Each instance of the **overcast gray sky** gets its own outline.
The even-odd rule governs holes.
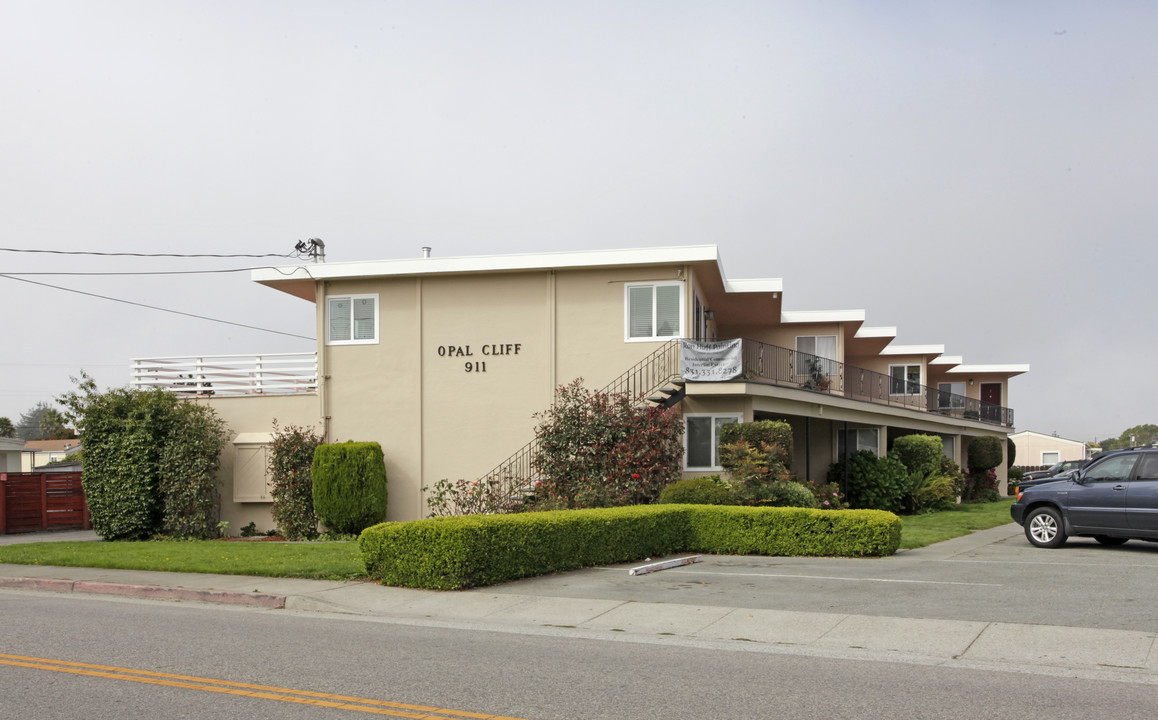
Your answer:
[[[0,0],[0,246],[9,248],[174,253],[289,253],[298,239],[322,237],[331,262],[416,257],[428,245],[438,256],[716,243],[729,277],[783,277],[786,310],[865,308],[869,325],[897,326],[902,344],[941,344],[970,363],[1030,363],[1032,371],[1011,381],[1017,427],[1086,440],[1158,420],[1154,280],[1158,174],[1158,4],[1150,2],[630,2],[197,2]],[[130,357],[310,350],[312,342],[131,307],[0,277],[0,415],[12,417],[71,388],[68,378],[83,367],[105,387],[127,384]],[[251,283],[247,273],[153,277],[21,276],[27,279],[312,337],[313,305]],[[169,260],[0,253],[1,273],[236,269],[266,260]]]

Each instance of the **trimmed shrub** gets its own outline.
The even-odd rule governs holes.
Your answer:
[[[602,509],[438,518],[400,523],[383,523],[364,530],[358,542],[368,573],[383,584],[446,590],[489,585],[521,578],[603,564],[633,561],[680,551],[727,554],[842,556],[881,556],[893,554],[900,543],[901,522],[894,514],[871,511],[828,512],[791,508],[753,508],[693,505],[656,505]]]
[[[1007,446],[1007,450],[1006,454],[1007,458],[1007,468],[1012,469],[1014,465],[1016,456],[1016,446],[1012,438],[1007,437],[1006,442]]]
[[[993,469],[997,467],[1002,461],[1002,445],[1001,440],[994,436],[986,436],[972,437],[968,444],[968,467],[970,472]]]
[[[281,428],[274,420],[272,439],[269,447],[268,470],[272,485],[271,492],[273,501],[272,516],[277,527],[285,538],[292,541],[315,538],[318,534],[317,529],[318,520],[314,511],[312,467],[315,450],[323,441],[314,429],[289,425]]]
[[[863,450],[853,454],[849,461],[847,494],[849,506],[854,508],[873,509],[899,513],[903,508],[903,502],[909,486],[909,476],[904,467],[897,459],[889,457],[879,457],[871,451]],[[828,478],[830,482],[839,482],[844,476],[844,462],[837,462],[830,467]]]
[[[762,506],[776,507],[819,508],[819,503],[812,490],[799,482],[788,480],[781,480],[770,483],[763,488],[758,504]]]
[[[925,475],[938,472],[940,468],[940,458],[944,456],[942,439],[936,435],[914,434],[899,437],[894,440],[890,454],[903,464],[909,473],[918,473]]]
[[[1000,498],[997,488],[996,474],[994,470],[1002,461],[1002,441],[994,436],[971,437],[968,447],[968,470],[965,487],[962,497],[963,502],[991,502]]]
[[[718,475],[690,478],[678,481],[667,486],[662,490],[656,502],[662,504],[732,505],[736,505],[736,501],[727,486],[723,484]]]
[[[311,470],[313,485],[313,505],[318,518],[332,533],[355,534],[374,524],[384,520],[387,512],[387,479],[383,452],[378,442],[349,442],[340,444],[321,445],[316,448]]]

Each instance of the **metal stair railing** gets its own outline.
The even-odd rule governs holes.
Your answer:
[[[667,342],[597,392],[605,394],[624,394],[632,398],[642,398],[666,384],[679,374],[680,350],[680,339],[675,339]],[[513,512],[521,503],[521,498],[527,495],[534,478],[534,463],[540,444],[537,437],[480,478],[477,484],[493,489],[498,498],[492,508],[498,512]]]

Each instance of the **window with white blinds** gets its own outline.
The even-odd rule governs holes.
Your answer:
[[[626,298],[625,319],[625,340],[630,341],[642,341],[683,337],[683,309],[682,292],[683,284],[679,282],[630,284],[625,287]]]
[[[378,295],[351,295],[349,296],[334,296],[327,298],[326,339],[327,344],[335,345],[342,344],[376,344],[378,340]]]

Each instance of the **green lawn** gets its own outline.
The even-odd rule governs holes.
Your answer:
[[[986,529],[1012,522],[1009,509],[1013,502],[1012,497],[996,502],[990,503],[959,505],[947,511],[904,517],[900,547],[906,549],[923,547],[939,542],[968,534],[974,531]]]
[[[356,541],[304,543],[189,541],[147,541],[143,542],[52,542],[21,544],[0,547],[0,562],[22,564],[206,573],[340,580],[362,577],[366,575]],[[998,502],[973,505],[959,505],[951,510],[903,518],[901,548],[918,548],[1010,522],[1009,508],[1012,498]]]
[[[304,543],[193,541],[145,541],[141,542],[52,542],[19,544],[0,547],[0,562],[23,564],[124,569],[341,580],[366,576],[356,541]]]

